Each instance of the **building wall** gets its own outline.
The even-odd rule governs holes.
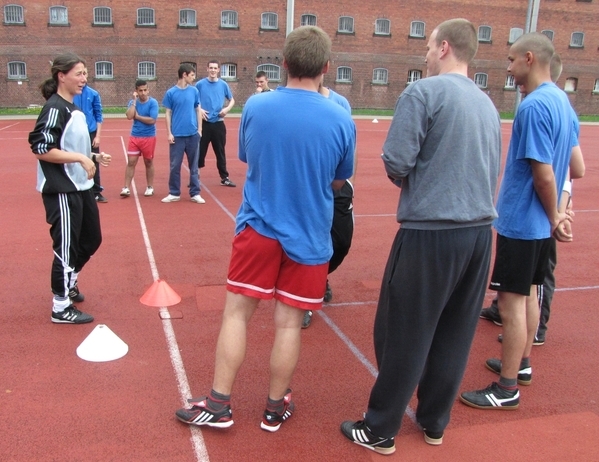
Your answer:
[[[124,106],[129,99],[136,78],[138,61],[153,61],[156,65],[156,79],[150,82],[151,93],[160,101],[165,91],[176,82],[180,62],[196,62],[199,77],[203,77],[209,58],[237,65],[237,78],[229,82],[238,103],[242,105],[254,90],[253,78],[258,65],[270,63],[282,67],[282,49],[286,34],[287,0],[260,1],[256,0],[186,0],[175,2],[160,0],[49,0],[43,1],[1,0],[2,5],[22,5],[24,10],[24,25],[8,25],[4,16],[0,29],[0,107],[21,107],[44,103],[37,86],[49,76],[49,63],[60,51],[74,51],[86,60],[90,71],[89,84],[100,92],[105,106]],[[302,14],[315,14],[319,26],[329,33],[333,41],[333,54],[330,71],[325,77],[325,84],[347,97],[354,108],[392,108],[407,83],[409,70],[419,70],[426,76],[424,58],[428,37],[437,24],[450,17],[465,17],[477,25],[492,26],[491,42],[481,44],[470,72],[488,74],[488,84],[485,89],[500,111],[512,111],[516,92],[505,88],[509,32],[512,27],[525,28],[528,0],[464,1],[439,0],[407,1],[382,0],[371,2],[360,0],[295,0],[294,27],[299,26]],[[599,114],[599,91],[594,91],[599,74],[599,1],[543,0],[536,30],[554,30],[554,43],[564,62],[564,71],[557,85],[563,88],[567,78],[578,79],[577,90],[568,94],[578,114]],[[113,25],[109,27],[92,26],[93,10],[98,5],[112,8]],[[49,26],[49,8],[56,5],[68,7],[68,26]],[[136,14],[139,7],[154,8],[156,27],[136,27]],[[197,11],[197,28],[178,28],[179,12],[183,7]],[[19,81],[8,78],[8,64],[11,60],[26,62],[27,78]],[[98,60],[113,62],[114,79],[106,80],[95,78],[95,64]],[[235,29],[220,29],[221,10],[235,10],[238,14],[239,27]],[[278,13],[278,29],[265,31],[260,28],[262,12]],[[340,15],[354,18],[354,34],[341,34],[337,32]],[[336,83],[336,72],[339,65],[352,68],[352,83]],[[374,35],[375,20],[379,18],[390,20],[390,36]],[[411,21],[425,22],[425,38],[414,38],[409,35]],[[374,68],[388,69],[388,83],[384,85],[372,83]],[[584,32],[584,48],[572,48],[569,43],[572,32]],[[284,71],[281,82],[271,82],[271,88],[284,83]]]

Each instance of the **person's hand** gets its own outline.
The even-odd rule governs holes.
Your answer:
[[[90,179],[94,178],[94,177],[96,170],[96,166],[92,159],[82,154],[81,153],[81,158],[80,163],[87,173],[87,178]]]
[[[201,114],[202,120],[206,120],[207,122],[208,118],[208,111],[207,111],[203,109],[200,110]]]
[[[97,162],[101,165],[105,167],[108,167],[111,161],[111,155],[103,152],[95,155],[96,159]]]
[[[136,102],[138,98],[138,94],[135,90],[133,93],[133,98]]]
[[[559,224],[553,234],[554,238],[560,242],[573,242],[573,237],[571,223],[568,219],[563,222]]]
[[[98,148],[100,143],[100,136],[98,135],[96,135],[92,143],[92,147],[94,148]]]
[[[167,137],[169,144],[174,144],[175,142],[175,140],[174,135],[170,134]]]

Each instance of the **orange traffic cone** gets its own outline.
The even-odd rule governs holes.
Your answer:
[[[165,306],[165,307],[178,304],[181,300],[181,297],[164,281],[159,279],[154,282],[140,299],[140,302],[146,305],[151,306],[160,307]]]

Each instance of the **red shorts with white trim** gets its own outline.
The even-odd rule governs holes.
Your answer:
[[[156,142],[156,137],[138,137],[130,136],[128,143],[127,154],[129,156],[137,156],[141,155],[145,159],[149,160],[153,159],[155,150]]]
[[[306,265],[295,262],[289,258],[278,241],[261,235],[248,225],[242,232],[235,236],[227,281],[227,290],[233,293],[266,300],[274,298],[293,307],[308,310],[319,310],[322,306],[328,270],[328,262],[320,265]]]

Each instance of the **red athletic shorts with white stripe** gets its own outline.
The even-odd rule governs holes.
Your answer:
[[[295,262],[289,258],[278,241],[261,235],[248,225],[242,232],[235,236],[227,281],[227,290],[233,293],[266,300],[274,298],[290,306],[307,310],[319,310],[322,306],[328,271],[328,262],[320,265],[306,265]]]
[[[156,143],[156,137],[138,137],[130,136],[128,143],[127,155],[132,156],[141,156],[145,159],[150,160],[154,158],[154,155]]]

